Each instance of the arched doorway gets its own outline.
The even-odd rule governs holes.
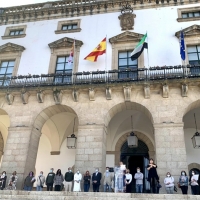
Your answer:
[[[148,175],[145,173],[147,172],[146,168],[146,164],[149,158],[149,149],[145,142],[138,140],[138,147],[136,148],[129,148],[128,145],[127,141],[122,145],[121,150],[120,160],[126,165],[132,175],[134,178],[134,175],[137,171],[137,167],[139,167],[144,175],[144,176]],[[135,192],[135,181],[133,177],[132,183],[132,192]],[[144,193],[146,190],[145,185],[145,178],[143,183],[144,187]]]

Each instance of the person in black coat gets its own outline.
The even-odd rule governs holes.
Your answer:
[[[147,181],[149,181],[151,189],[151,192],[155,194],[157,193],[157,185],[159,181],[159,179],[156,168],[157,168],[157,165],[155,164],[153,159],[151,158],[149,161],[149,165],[147,167],[148,172],[149,170],[148,177]]]
[[[95,173],[93,173],[92,178],[93,188],[93,192],[99,192],[100,180],[101,182],[102,175],[99,171],[98,167],[95,171]]]
[[[5,187],[7,178],[6,173],[7,172],[3,171],[1,176],[0,177],[0,190],[3,190]]]

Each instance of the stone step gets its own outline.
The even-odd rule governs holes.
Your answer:
[[[2,200],[6,200],[10,199],[14,200],[18,199],[19,200],[200,200],[200,195],[196,196],[192,195],[172,194],[136,194],[116,193],[101,193],[103,192],[95,193],[91,192],[87,193],[81,192],[46,192],[48,191],[37,192],[31,191],[33,192],[19,191],[14,191],[2,190],[4,191],[0,191],[0,199]]]

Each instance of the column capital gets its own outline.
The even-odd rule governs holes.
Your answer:
[[[167,123],[154,123],[153,125],[155,129],[160,128],[169,128],[180,127],[184,127],[184,123],[183,122],[177,123],[170,122],[172,123],[165,122]]]

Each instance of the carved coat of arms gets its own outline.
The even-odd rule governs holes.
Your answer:
[[[137,16],[131,12],[133,12],[133,10],[130,5],[126,4],[126,5],[122,7],[121,12],[122,14],[118,17],[120,21],[120,25],[122,29],[120,30],[133,30],[134,22],[134,18]]]

